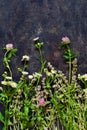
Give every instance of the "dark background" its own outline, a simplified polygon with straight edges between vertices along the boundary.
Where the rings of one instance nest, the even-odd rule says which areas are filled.
[[[28,71],[31,73],[34,71],[38,71],[39,69],[39,63],[37,59],[38,55],[38,54],[34,47],[33,39],[36,37],[40,37],[40,40],[44,42],[45,44],[44,48],[43,49],[43,54],[47,61],[49,61],[58,69],[65,70],[65,66],[61,57],[61,51],[58,44],[63,36],[67,36],[70,38],[71,42],[71,46],[74,52],[77,54],[78,58],[78,72],[81,73],[86,73],[87,63],[87,58],[86,60],[87,52],[87,8],[87,0],[20,0],[0,0],[0,59],[1,57],[0,64],[0,74],[2,74],[3,70],[2,63],[3,57],[3,53],[2,48],[8,43],[13,43],[15,48],[16,46],[18,49],[17,57],[16,59],[12,61],[13,67],[15,66],[15,70],[14,68],[13,71],[15,80],[17,78],[17,74],[16,70],[18,66],[21,66],[21,57],[26,54],[30,56],[30,59]]]
[[[0,81],[2,80],[3,66],[2,61],[3,63],[3,53],[4,55],[2,48],[8,43],[13,43],[14,47],[18,48],[17,58],[14,59],[16,60],[12,60],[12,67],[15,81],[16,80],[18,79],[17,67],[21,67],[21,60],[22,56],[26,54],[30,56],[30,60],[28,69],[29,73],[31,73],[39,70],[40,65],[37,59],[39,53],[35,50],[34,45],[33,39],[36,37],[40,37],[40,40],[44,42],[46,44],[43,48],[43,55],[46,59],[46,60],[51,62],[57,69],[60,69],[66,72],[66,67],[62,59],[62,52],[58,44],[63,36],[68,36],[71,40],[71,46],[74,52],[77,54],[78,58],[78,73],[86,73],[87,69],[87,17],[87,0],[0,0]]]

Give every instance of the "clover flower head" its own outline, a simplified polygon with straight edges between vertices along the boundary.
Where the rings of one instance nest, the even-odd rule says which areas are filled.
[[[8,50],[12,50],[13,48],[13,44],[12,43],[8,43],[7,45],[6,43],[6,49]]]
[[[38,104],[40,106],[45,106],[46,104],[46,103],[44,98],[40,98]]]
[[[30,57],[26,55],[23,56],[21,61],[29,61]]]
[[[62,37],[62,43],[70,44],[68,43],[70,43],[70,39],[66,36],[64,37]]]
[[[1,81],[1,84],[7,86],[5,85],[10,86],[13,88],[16,88],[17,87],[17,83],[13,81]]]

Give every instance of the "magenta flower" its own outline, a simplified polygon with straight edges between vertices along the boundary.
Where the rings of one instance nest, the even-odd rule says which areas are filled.
[[[62,42],[64,43],[68,43],[66,44],[70,43],[70,39],[66,36],[62,38]]]
[[[6,49],[8,50],[12,50],[13,48],[13,44],[11,43],[7,44],[6,45]]]
[[[46,104],[46,103],[44,99],[45,98],[40,98],[38,103],[40,107],[41,106],[45,106]]]

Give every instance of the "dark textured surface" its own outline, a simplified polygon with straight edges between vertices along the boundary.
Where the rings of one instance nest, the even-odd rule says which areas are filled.
[[[79,62],[78,60],[79,68],[79,72],[84,73],[86,72],[87,64],[87,58],[86,60],[87,54],[87,8],[86,10],[87,4],[87,0],[20,0],[0,0],[0,58],[1,56],[0,65],[0,73],[2,73],[3,72],[2,67],[2,55],[3,57],[2,49],[5,45],[6,44],[10,42],[14,44],[14,46],[18,48],[19,50],[18,55],[18,59],[16,59],[12,62],[15,64],[16,68],[22,63],[18,61],[22,59],[21,58],[23,54],[29,54],[31,58],[29,64],[29,69],[30,73],[39,69],[39,64],[36,58],[38,57],[38,52],[34,51],[34,47],[33,38],[39,36],[41,40],[45,42],[45,45],[43,49],[43,53],[47,60],[51,62],[55,67],[63,70],[65,67],[61,58],[61,52],[57,44],[61,40],[62,36],[66,35],[70,37],[71,41],[71,45],[73,49],[78,56]],[[14,72],[15,73],[15,77],[13,78],[16,78],[16,73]]]

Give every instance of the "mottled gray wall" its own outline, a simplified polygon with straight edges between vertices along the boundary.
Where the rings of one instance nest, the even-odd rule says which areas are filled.
[[[47,60],[51,62],[55,67],[61,69],[65,69],[65,65],[63,65],[63,62],[61,56],[61,51],[58,46],[57,43],[61,40],[62,36],[66,35],[70,37],[71,41],[71,45],[73,49],[78,56],[79,62],[78,60],[79,68],[79,72],[84,73],[86,72],[87,64],[87,58],[86,60],[87,54],[87,0],[0,0],[0,59],[1,57],[0,64],[0,73],[4,72],[3,71],[2,66],[2,59],[3,53],[2,49],[5,45],[6,44],[10,42],[14,44],[14,46],[18,48],[19,52],[17,54],[18,56],[18,60],[17,58],[12,62],[14,63],[16,68],[22,63],[20,61],[23,54],[29,54],[31,58],[29,64],[29,69],[30,73],[39,69],[39,64],[37,60],[38,55],[37,51],[34,51],[34,47],[33,38],[39,36],[41,40],[45,42],[45,45],[43,49],[43,53]],[[15,73],[14,78],[16,78],[16,72],[13,73]]]

